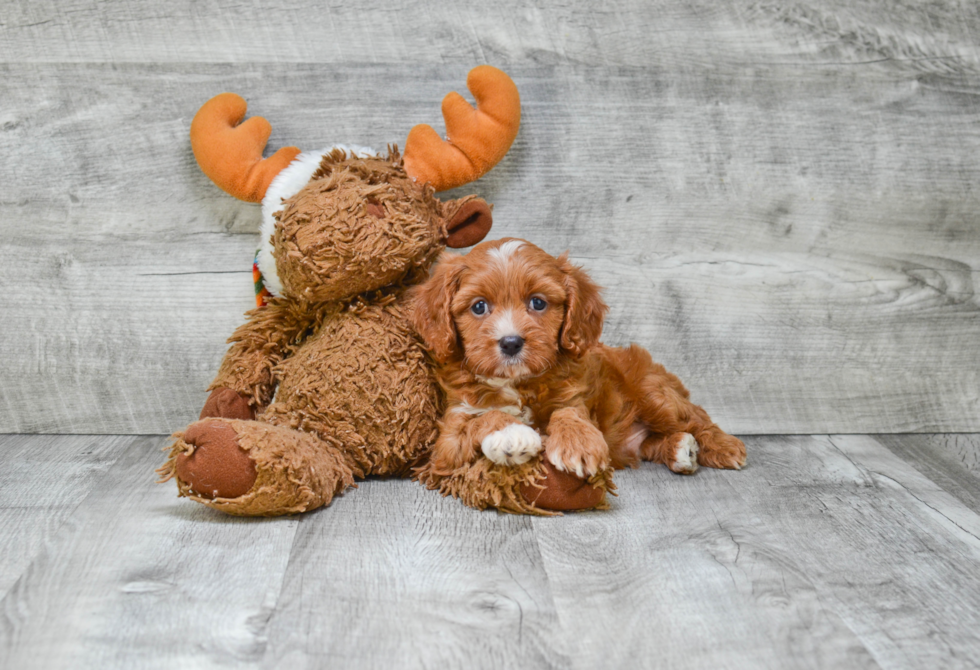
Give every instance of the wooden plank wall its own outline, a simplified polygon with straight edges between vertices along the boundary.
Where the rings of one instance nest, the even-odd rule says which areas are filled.
[[[569,249],[608,290],[607,342],[640,341],[689,384],[696,398],[729,430],[742,433],[980,432],[980,323],[976,285],[980,262],[980,11],[974,2],[893,3],[888,0],[802,0],[798,2],[624,0],[617,2],[412,3],[267,2],[261,10],[230,3],[24,0],[0,5],[0,413],[0,432],[167,433],[195,418],[228,336],[252,302],[249,270],[257,236],[259,210],[222,194],[196,169],[186,136],[197,106],[218,91],[235,90],[274,125],[270,146],[400,142],[418,121],[439,125],[439,101],[447,91],[462,88],[469,67],[487,61],[511,73],[523,94],[523,127],[513,150],[492,174],[459,192],[478,192],[496,204],[494,236],[523,236],[553,252]]]

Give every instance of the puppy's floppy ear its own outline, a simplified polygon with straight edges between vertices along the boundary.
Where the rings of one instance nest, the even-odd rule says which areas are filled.
[[[566,293],[565,312],[558,343],[564,351],[575,357],[580,357],[588,350],[598,344],[601,335],[604,316],[608,309],[600,294],[601,290],[582,269],[569,263],[567,252],[558,258],[558,264],[564,275],[563,283]]]
[[[429,279],[412,290],[412,321],[416,330],[435,359],[443,364],[456,352],[458,345],[458,335],[451,309],[452,300],[459,286],[460,279],[466,268],[465,257],[455,254],[443,253]]]

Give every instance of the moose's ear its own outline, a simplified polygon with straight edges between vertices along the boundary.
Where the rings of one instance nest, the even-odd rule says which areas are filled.
[[[463,198],[445,203],[444,208],[446,215],[447,246],[454,248],[468,247],[477,244],[487,235],[492,225],[491,207],[483,199],[476,196],[468,196]]]

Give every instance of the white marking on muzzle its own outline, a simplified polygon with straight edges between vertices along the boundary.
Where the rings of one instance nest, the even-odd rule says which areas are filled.
[[[508,336],[522,336],[515,325],[513,312],[511,309],[501,310],[494,323],[492,335],[496,341]]]

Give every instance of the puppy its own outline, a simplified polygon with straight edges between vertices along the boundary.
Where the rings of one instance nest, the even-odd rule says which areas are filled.
[[[599,344],[606,307],[597,285],[564,255],[556,259],[527,241],[511,238],[479,244],[465,256],[444,254],[430,278],[414,290],[413,323],[437,364],[436,374],[448,401],[432,456],[433,471],[445,475],[483,455],[499,464],[522,464],[542,451],[555,468],[587,479],[606,469],[637,466],[642,459],[664,464],[675,473],[692,474],[701,466],[739,469],[747,462],[744,443],[722,431],[701,407],[693,404],[680,380],[652,360],[648,352],[635,344],[621,349]]]

